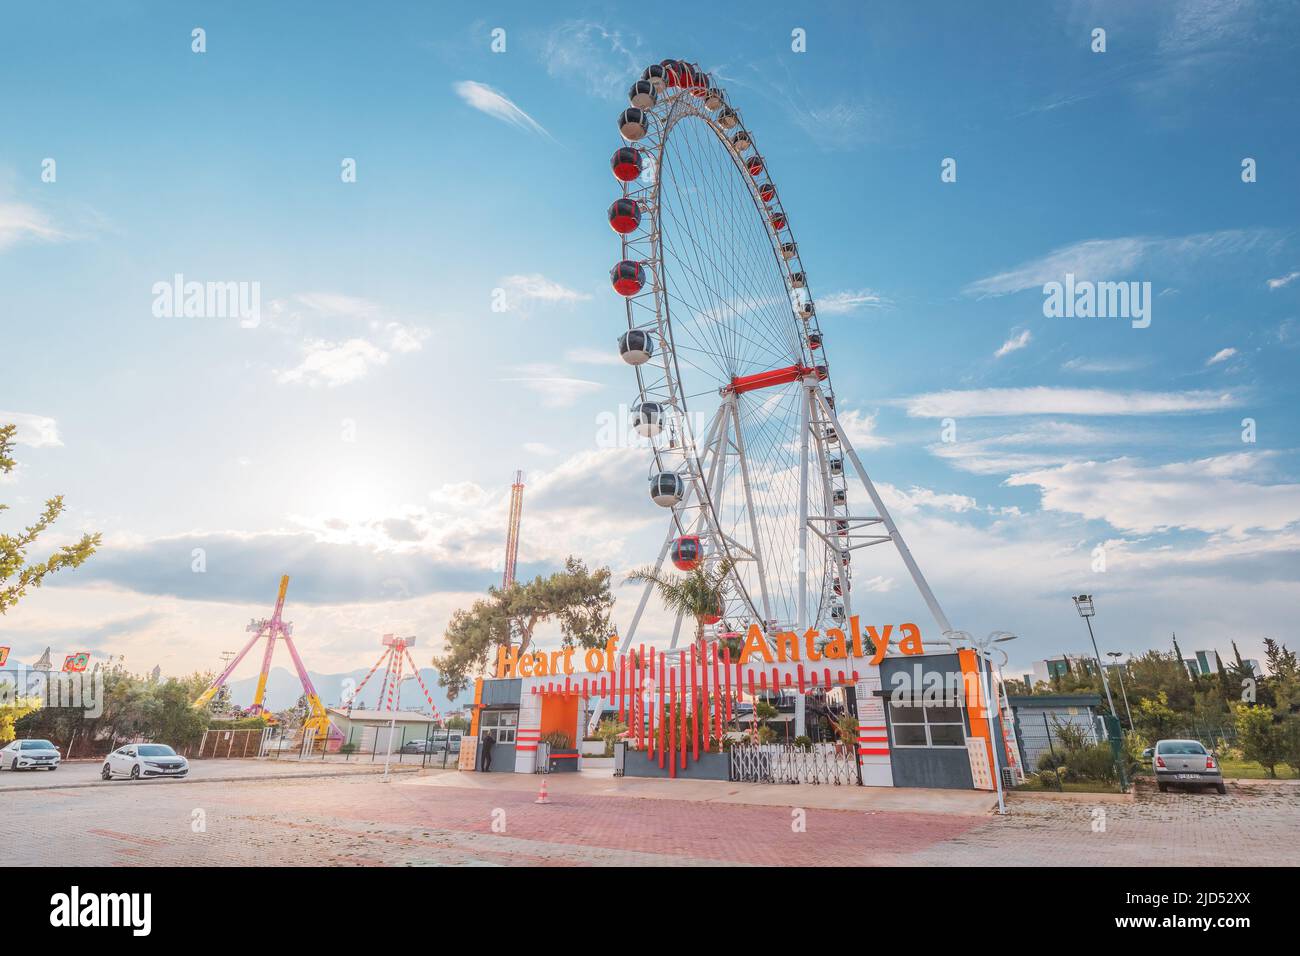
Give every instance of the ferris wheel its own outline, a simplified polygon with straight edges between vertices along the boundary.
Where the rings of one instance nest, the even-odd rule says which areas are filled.
[[[610,273],[611,285],[626,303],[627,330],[619,339],[620,355],[635,371],[637,393],[631,404],[631,425],[650,445],[649,497],[671,514],[657,565],[669,560],[680,570],[727,566],[721,604],[704,622],[716,635],[760,624],[765,633],[840,625],[853,613],[852,558],[857,550],[893,541],[943,632],[951,629],[839,423],[823,334],[792,227],[765,161],[738,110],[700,67],[679,59],[650,65],[629,90],[629,106],[617,119],[624,144],[610,160],[623,194],[608,208],[608,224],[622,239],[622,256]],[[629,647],[652,591],[647,584],[622,645]],[[865,489],[865,502],[850,501],[849,476],[855,471]],[[680,616],[671,643],[677,647]]]

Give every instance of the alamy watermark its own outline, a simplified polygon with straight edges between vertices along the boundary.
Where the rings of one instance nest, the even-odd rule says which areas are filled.
[[[223,282],[186,280],[183,274],[177,273],[168,281],[156,281],[151,288],[153,297],[152,314],[158,318],[237,318],[243,328],[256,328],[260,323],[261,290],[259,281],[231,281]]]
[[[1043,313],[1045,317],[1115,318],[1130,319],[1133,328],[1147,328],[1151,322],[1152,295],[1150,282],[1094,282],[1090,280],[1076,280],[1073,273],[1067,273],[1064,283],[1052,281],[1043,285],[1044,298]]]

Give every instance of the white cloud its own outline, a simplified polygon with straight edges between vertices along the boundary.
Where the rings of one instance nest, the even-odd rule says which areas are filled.
[[[1228,347],[1220,350],[1210,357],[1206,362],[1206,366],[1211,366],[1226,361],[1234,356],[1238,354],[1236,348]]]
[[[1267,287],[1271,290],[1275,290],[1287,286],[1300,277],[1300,271],[1293,271],[1284,276],[1267,280]]]
[[[1110,443],[1114,437],[1111,431],[1070,422],[1048,420],[1034,421],[1012,432],[971,439],[962,437],[959,429],[957,441],[938,443],[928,449],[936,456],[966,472],[984,475],[1000,474],[1004,475],[1063,464],[1081,458],[1079,451],[1083,446],[1101,446]]]
[[[591,298],[590,294],[571,289],[539,273],[507,275],[498,280],[499,287],[505,291],[505,307],[507,311],[528,314],[535,305],[549,306],[574,304]]]
[[[386,364],[390,355],[371,342],[359,337],[340,342],[333,342],[317,339],[306,340],[302,347],[303,355],[298,365],[277,373],[276,381],[282,384],[304,384],[315,386],[337,387],[365,377],[372,368]]]
[[[470,106],[492,117],[524,130],[533,132],[548,138],[553,138],[543,127],[502,93],[484,84],[473,81],[462,81],[454,84],[453,88],[461,99]]]
[[[1087,240],[1053,250],[1045,256],[1021,264],[1013,269],[971,282],[962,290],[969,296],[998,296],[1030,289],[1041,289],[1046,282],[1061,281],[1067,273],[1075,275],[1076,280],[1113,281],[1132,273],[1140,266],[1148,270],[1183,267],[1197,259],[1216,257],[1249,251],[1273,234],[1266,230],[1225,230],[1171,238],[1139,236]]]
[[[838,415],[839,423],[844,430],[847,438],[855,449],[861,451],[883,447],[892,443],[876,433],[877,413],[868,414],[861,409],[848,409]]]
[[[1149,364],[1147,361],[1138,359],[1126,360],[1101,360],[1078,358],[1074,358],[1063,363],[1061,367],[1063,371],[1070,371],[1094,373],[1110,373],[1131,372],[1142,368]]]
[[[816,308],[821,314],[830,315],[853,313],[865,308],[874,309],[885,308],[890,303],[875,291],[868,288],[854,291],[841,291],[817,298]]]
[[[12,424],[17,426],[15,442],[36,448],[60,446],[63,444],[59,436],[57,420],[49,417],[27,413],[0,411],[0,425]]]
[[[43,241],[56,241],[66,238],[66,234],[52,224],[48,217],[38,209],[24,203],[0,203],[0,250],[23,240],[32,239]]]
[[[1012,476],[1007,483],[1013,486],[1035,486],[1040,489],[1043,509],[1081,515],[1085,518],[1103,520],[1122,532],[1146,534],[1174,529],[1240,535],[1252,529],[1278,531],[1300,521],[1300,484],[1261,484],[1257,479],[1267,457],[1264,453],[1239,453],[1148,467],[1130,458],[1070,463],[1057,467]]]
[[[527,442],[522,446],[524,450],[531,454],[543,457],[551,457],[557,454],[556,449],[544,443],[538,442]]]
[[[1031,339],[1031,332],[1027,328],[1014,334],[1005,341],[994,353],[994,357],[999,359],[1015,351],[1025,348],[1029,343]]]
[[[995,388],[934,392],[917,395],[901,400],[910,416],[927,418],[1001,416],[1047,414],[1103,415],[1146,415],[1219,410],[1240,405],[1240,399],[1232,393],[1208,391],[1154,392],[1067,388],[1041,386],[1020,388]]]
[[[516,368],[518,375],[501,379],[501,381],[520,384],[539,396],[543,405],[550,408],[570,407],[582,397],[600,390],[604,387],[601,383],[567,376],[555,366],[544,364],[531,364]]]

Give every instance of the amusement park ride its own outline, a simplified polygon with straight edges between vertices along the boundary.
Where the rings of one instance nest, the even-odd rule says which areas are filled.
[[[608,225],[621,237],[622,255],[610,272],[611,285],[625,300],[627,329],[619,339],[620,356],[635,370],[637,387],[630,424],[652,449],[648,496],[671,514],[655,568],[670,560],[681,571],[728,562],[721,606],[705,632],[712,638],[758,622],[766,635],[842,624],[854,613],[851,565],[855,551],[892,542],[942,633],[952,629],[837,416],[826,347],[798,245],[766,163],[727,93],[694,63],[666,60],[648,67],[633,85],[617,126],[626,144],[614,152],[610,167],[623,192],[608,209]],[[619,650],[631,647],[654,585],[646,585]],[[849,474],[857,475],[869,506],[850,505]],[[682,619],[679,614],[669,653],[676,652]]]
[[[286,574],[281,578],[278,595],[272,615],[269,619],[252,619],[246,629],[254,635],[233,658],[212,684],[198,697],[193,706],[198,709],[206,706],[225,683],[248,652],[264,637],[267,641],[251,710],[255,715],[268,713],[263,703],[276,640],[281,639],[287,647],[300,680],[308,704],[309,712],[303,726],[304,734],[319,739],[327,737],[330,729],[329,719],[292,640],[292,623],[283,621],[282,616],[289,578]]]

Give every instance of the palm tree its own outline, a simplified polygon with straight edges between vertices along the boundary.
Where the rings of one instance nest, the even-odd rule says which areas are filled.
[[[725,558],[710,569],[702,564],[683,576],[665,576],[656,569],[648,567],[633,571],[626,579],[627,583],[652,583],[666,609],[695,618],[695,641],[702,647],[706,617],[718,615],[723,605],[722,587],[732,568],[732,562]]]

